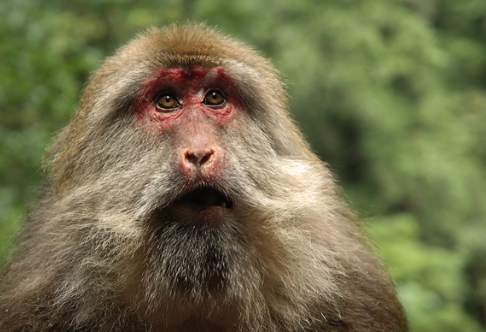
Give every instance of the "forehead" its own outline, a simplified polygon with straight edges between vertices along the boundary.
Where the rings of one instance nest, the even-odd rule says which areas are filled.
[[[154,75],[158,79],[162,79],[174,81],[185,80],[200,80],[208,76],[213,76],[217,73],[217,68],[195,67],[186,68],[180,67],[169,67],[165,68],[161,68],[156,71]]]
[[[168,51],[165,50],[148,56],[154,60],[152,63],[152,77],[164,78],[173,80],[202,79],[206,76],[213,74],[213,75],[222,70],[222,63],[224,60],[213,55],[205,54],[184,54]]]
[[[158,68],[149,79],[147,83],[153,82],[151,83],[164,82],[162,81],[175,83],[184,84],[188,82],[197,82],[201,83],[205,81],[217,79],[218,80],[222,79],[226,80],[229,78],[225,72],[224,68],[219,66],[210,68],[197,66],[198,67],[166,67]]]

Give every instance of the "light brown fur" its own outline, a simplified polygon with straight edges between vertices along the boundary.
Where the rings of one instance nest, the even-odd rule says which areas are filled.
[[[18,243],[18,251],[0,277],[0,331],[384,331],[407,331],[406,322],[390,281],[355,223],[355,216],[341,199],[339,189],[327,168],[311,151],[287,113],[286,94],[274,68],[253,50],[204,26],[186,25],[150,30],[122,48],[104,63],[88,84],[77,113],[49,150],[47,165],[49,172],[44,195],[30,213]],[[229,127],[222,135],[228,165],[219,181],[238,204],[234,218],[217,227],[196,232],[173,224],[162,224],[157,221],[169,218],[165,209],[180,187],[171,159],[171,137],[152,134],[137,123],[134,110],[141,85],[158,67],[223,67],[238,84],[238,90],[245,103],[245,127]],[[204,262],[208,245],[215,246],[221,260],[213,264],[222,272],[215,286],[203,277],[212,272]],[[172,275],[187,279],[184,287],[175,287]],[[179,253],[188,254],[176,259]]]

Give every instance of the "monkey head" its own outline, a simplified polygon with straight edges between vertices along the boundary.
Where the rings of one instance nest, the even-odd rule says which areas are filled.
[[[341,198],[339,190],[326,166],[312,152],[289,116],[284,88],[274,68],[254,50],[205,26],[185,25],[147,31],[108,58],[91,79],[82,96],[80,105],[70,124],[61,132],[48,152],[45,194],[31,212],[21,237],[19,252],[4,272],[3,286],[7,291],[0,298],[0,308],[9,313],[0,325],[13,331],[23,323],[48,331],[49,326],[69,330],[180,330],[281,331],[324,330],[335,331],[400,331],[405,323],[391,283],[354,222],[355,218]]]

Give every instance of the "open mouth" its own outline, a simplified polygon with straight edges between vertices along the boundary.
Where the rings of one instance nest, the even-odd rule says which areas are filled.
[[[232,209],[234,205],[233,201],[226,196],[225,194],[218,190],[210,187],[200,187],[180,197],[175,203],[178,204],[190,204],[195,206],[199,206],[204,208],[208,207],[219,207],[228,209]]]

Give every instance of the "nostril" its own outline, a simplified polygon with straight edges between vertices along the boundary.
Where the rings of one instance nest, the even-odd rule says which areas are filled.
[[[204,154],[200,160],[200,165],[206,164],[211,158],[213,154],[213,152],[214,151],[210,150],[208,152]]]
[[[190,163],[196,165],[198,164],[198,159],[196,155],[192,153],[188,152],[186,152],[185,155],[185,159]]]

